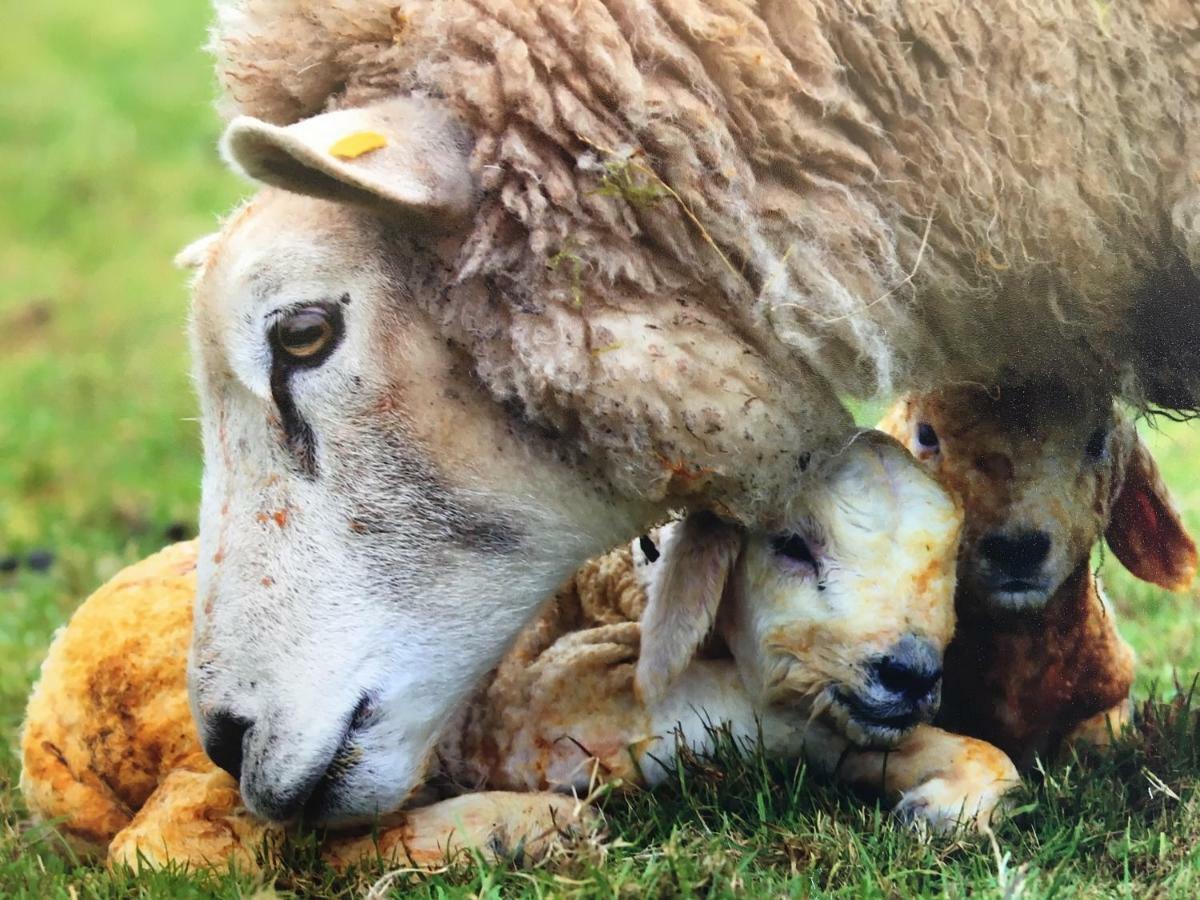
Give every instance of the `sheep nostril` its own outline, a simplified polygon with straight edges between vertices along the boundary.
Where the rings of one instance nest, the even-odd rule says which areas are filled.
[[[979,551],[982,556],[1004,574],[1018,578],[1036,575],[1039,568],[1044,562],[1049,554],[1051,543],[1049,535],[1042,531],[1018,532],[1012,535],[990,534],[979,543]]]
[[[253,723],[249,720],[224,711],[220,711],[211,716],[205,724],[204,749],[212,762],[240,781],[245,737]]]
[[[880,684],[888,690],[912,702],[918,702],[930,694],[940,681],[942,676],[941,668],[928,668],[922,665],[914,665],[909,661],[900,660],[894,657],[886,657],[876,665],[876,676]]]
[[[909,703],[919,704],[931,697],[938,687],[942,677],[941,654],[931,643],[914,635],[908,635],[891,648],[889,654],[876,662],[873,667],[874,678],[885,690]]]

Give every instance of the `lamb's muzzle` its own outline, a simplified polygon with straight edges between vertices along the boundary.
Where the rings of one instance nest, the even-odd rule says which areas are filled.
[[[869,669],[870,678],[865,688],[858,693],[840,693],[837,699],[845,704],[849,715],[866,736],[871,746],[892,746],[919,723],[932,721],[940,703],[942,668],[942,648],[923,638],[911,634],[903,637],[884,657],[873,662]]]

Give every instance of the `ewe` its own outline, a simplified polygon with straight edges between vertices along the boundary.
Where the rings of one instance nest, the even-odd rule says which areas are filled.
[[[1006,757],[986,745],[923,725],[937,707],[941,653],[952,631],[953,568],[961,515],[947,495],[893,441],[868,432],[852,442],[824,486],[813,487],[804,521],[778,534],[750,535],[707,514],[694,515],[583,567],[541,612],[484,687],[445,729],[429,774],[473,793],[413,808],[385,822],[378,849],[421,865],[438,864],[452,846],[493,850],[527,839],[529,852],[542,853],[558,830],[589,816],[579,803],[547,789],[588,791],[601,779],[656,784],[672,769],[677,738],[702,753],[723,724],[738,741],[764,740],[767,752],[798,754],[864,788],[882,788],[907,815],[943,828],[964,815],[984,823],[1016,774]],[[262,840],[281,831],[244,811],[233,781],[203,755],[187,708],[182,653],[190,624],[197,547],[179,544],[122,573],[83,604],[53,645],[28,709],[23,739],[22,788],[35,818],[53,820],[78,848],[129,863],[179,861],[252,865]],[[660,700],[643,705],[633,689],[640,627],[649,610],[690,609],[697,619],[692,657]],[[370,837],[331,837],[325,855],[338,866],[376,854]],[[351,743],[334,765],[349,770],[358,749]]]
[[[818,484],[854,428],[838,396],[1065,374],[1135,399],[1192,408],[1200,397],[1200,181],[1200,64],[1196,5],[1184,2],[873,0],[831,4],[801,0],[243,0],[222,3],[213,43],[232,121],[223,147],[231,161],[261,181],[326,202],[266,193],[201,253],[194,330],[206,456],[200,582],[190,685],[205,744],[234,773],[255,812],[284,819],[303,807],[329,821],[399,806],[418,779],[440,723],[502,654],[545,596],[580,563],[644,531],[670,507],[707,508],[762,532],[796,519],[807,481]],[[647,635],[644,691],[661,693],[682,640],[658,628]],[[347,769],[344,747],[362,751]],[[365,696],[375,714],[355,716]]]
[[[946,686],[939,724],[997,745],[1023,766],[1077,738],[1103,744],[1129,720],[1134,655],[1119,633],[1091,565],[1091,551],[1102,535],[1118,559],[1137,577],[1176,591],[1190,585],[1197,565],[1196,547],[1184,528],[1150,454],[1130,420],[1108,399],[1050,382],[1005,388],[993,394],[976,386],[958,386],[904,398],[892,408],[879,427],[904,442],[965,505],[965,525],[956,599],[958,626],[946,657]]]

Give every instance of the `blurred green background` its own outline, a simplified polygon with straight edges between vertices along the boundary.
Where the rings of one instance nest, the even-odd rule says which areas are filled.
[[[9,838],[22,827],[15,747],[23,703],[53,631],[83,597],[121,567],[168,541],[194,533],[199,480],[199,443],[186,349],[187,276],[171,266],[174,254],[193,239],[214,229],[220,215],[251,190],[221,166],[215,148],[219,131],[210,61],[201,49],[210,13],[206,0],[104,4],[79,0],[39,0],[0,20],[0,811]],[[1125,631],[1143,659],[1139,686],[1169,686],[1176,670],[1186,682],[1200,667],[1195,596],[1172,596],[1131,579],[1108,556],[1105,576]],[[1200,532],[1200,484],[1193,461],[1200,458],[1200,425],[1166,425],[1148,436],[1193,530]]]
[[[211,9],[204,0],[127,4],[44,0],[0,19],[0,571],[0,595],[0,774],[6,807],[16,770],[14,747],[23,702],[52,632],[85,595],[118,569],[178,534],[194,532],[199,483],[199,440],[188,370],[186,274],[173,268],[172,258],[187,242],[216,228],[218,215],[251,189],[224,171],[215,149],[219,129],[211,62],[201,50]]]

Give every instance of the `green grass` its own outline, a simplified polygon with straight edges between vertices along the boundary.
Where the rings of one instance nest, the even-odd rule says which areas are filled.
[[[70,0],[40,0],[4,17],[0,38],[0,558],[48,548],[56,555],[50,571],[0,574],[0,897],[360,895],[380,872],[341,878],[311,872],[304,847],[294,848],[266,880],[166,872],[141,878],[78,864],[60,852],[45,829],[28,829],[16,788],[15,744],[23,703],[53,630],[88,592],[123,565],[162,545],[171,525],[193,529],[200,459],[185,347],[186,290],[169,260],[248,190],[221,170],[214,149],[217,131],[208,61],[199,51],[209,10],[202,0],[113,4]],[[786,764],[726,753],[714,763],[689,769],[662,792],[611,800],[608,809],[612,841],[603,851],[587,846],[548,870],[469,863],[413,886],[423,895],[516,893],[610,895],[747,893],[899,897],[918,895],[1200,896],[1199,737],[1192,718],[1159,701],[1145,739],[1108,757],[1053,768],[1026,792],[1022,814],[999,830],[997,851],[986,840],[919,840],[877,809]],[[1176,669],[1186,682],[1200,667],[1194,597],[1174,597],[1133,580],[1108,559],[1105,573],[1126,633],[1142,655],[1138,692],[1144,698],[1153,683],[1170,695]],[[1200,532],[1200,488],[1189,465],[1200,450],[1200,428],[1171,425],[1152,436],[1154,450],[1195,531]]]

